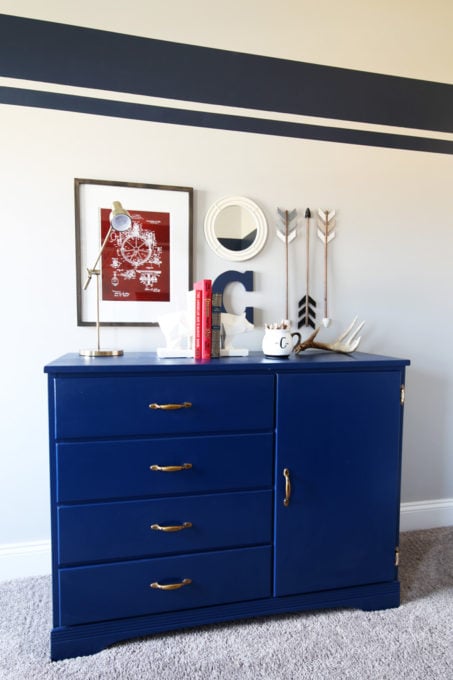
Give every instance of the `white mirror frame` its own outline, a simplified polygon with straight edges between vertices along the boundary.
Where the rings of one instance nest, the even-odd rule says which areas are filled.
[[[234,196],[221,199],[212,204],[206,215],[204,225],[204,230],[206,239],[211,249],[221,258],[232,261],[242,261],[250,259],[257,255],[263,248],[267,238],[268,232],[268,227],[266,218],[262,210],[256,203],[249,199],[241,196]],[[242,251],[233,251],[223,246],[216,237],[215,228],[216,219],[222,210],[231,206],[236,206],[243,207],[251,213],[255,221],[257,231],[255,239],[249,247]]]

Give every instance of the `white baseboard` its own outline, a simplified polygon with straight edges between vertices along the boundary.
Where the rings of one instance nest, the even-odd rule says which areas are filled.
[[[51,555],[50,540],[22,543],[6,544],[0,545],[0,581],[10,580],[10,579],[48,574],[51,572]]]
[[[0,582],[16,578],[51,574],[51,549],[49,540],[0,545]],[[453,526],[453,498],[416,502],[401,503],[400,524],[401,531],[407,531],[445,526]]]
[[[414,502],[401,503],[400,520],[400,531],[407,531],[440,527],[447,526],[453,526],[453,498],[448,499],[443,499]]]

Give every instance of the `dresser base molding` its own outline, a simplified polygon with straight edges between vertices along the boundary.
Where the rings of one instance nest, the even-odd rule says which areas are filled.
[[[323,609],[352,608],[367,611],[380,610],[399,607],[400,601],[400,585],[398,581],[394,582],[354,587],[302,595],[273,598],[159,614],[67,627],[56,628],[51,631],[51,659],[55,661],[71,657],[90,655],[118,642],[179,629],[190,628],[198,626],[263,616]]]

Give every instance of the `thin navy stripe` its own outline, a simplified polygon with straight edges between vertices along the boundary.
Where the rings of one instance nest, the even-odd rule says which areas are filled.
[[[446,132],[453,132],[453,85],[364,72],[157,40],[0,14],[0,69],[3,76],[182,100],[353,121]]]
[[[8,87],[0,87],[0,103],[7,104],[67,111],[138,120],[262,134],[361,145],[402,149],[447,154],[453,154],[453,142],[449,141],[404,135],[321,126],[281,121],[196,111],[139,104],[63,94]]]

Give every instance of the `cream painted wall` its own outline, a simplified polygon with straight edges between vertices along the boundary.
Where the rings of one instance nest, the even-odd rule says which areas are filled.
[[[453,212],[449,204],[453,174],[453,156],[363,147],[165,125],[18,107],[0,106],[2,238],[0,354],[4,360],[0,393],[0,518],[0,544],[45,540],[49,535],[46,383],[41,366],[57,356],[94,342],[94,331],[76,327],[73,178],[81,177],[192,186],[195,190],[195,275],[213,277],[229,268],[256,271],[256,292],[245,295],[236,290],[236,305],[247,302],[257,307],[257,325],[282,318],[284,312],[283,244],[275,237],[275,206],[304,210],[306,206],[338,209],[338,235],[332,246],[332,292],[330,309],[336,332],[356,314],[367,321],[362,350],[410,358],[404,446],[403,501],[453,499],[453,425],[449,416],[453,406],[452,301]],[[287,2],[285,14],[270,2],[210,3],[199,0],[190,4],[155,2],[131,0],[125,8],[105,2],[42,2],[1,0],[0,11],[163,38],[451,82],[453,58],[452,44],[442,40],[452,4],[445,2],[399,2],[360,3],[337,3]],[[237,193],[258,201],[268,217],[271,235],[261,255],[240,267],[216,258],[204,242],[202,223],[207,207],[218,198]],[[105,329],[104,344],[118,344],[126,350],[155,348],[163,343],[160,329]],[[291,248],[291,308],[293,317],[305,283],[297,265],[304,260],[302,233]],[[376,43],[366,30],[372,24],[380,35],[399,35],[378,52],[368,48]],[[263,330],[259,329],[244,338],[244,343],[258,350]],[[319,247],[313,269],[321,274]],[[408,7],[408,32],[400,31]],[[319,34],[325,37],[325,49],[320,49]],[[343,36],[347,19],[349,39]],[[319,284],[314,297],[322,299]],[[423,59],[419,53],[423,34]]]

